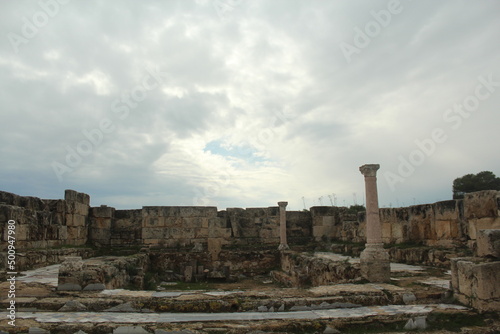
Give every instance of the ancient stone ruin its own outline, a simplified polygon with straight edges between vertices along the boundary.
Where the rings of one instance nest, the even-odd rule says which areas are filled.
[[[91,207],[89,195],[72,190],[65,190],[64,199],[42,199],[0,192],[2,259],[8,259],[8,221],[15,221],[17,290],[17,327],[10,327],[7,317],[0,321],[0,330],[14,333],[216,333],[280,332],[333,333],[355,326],[377,326],[405,329],[432,328],[440,323],[443,312],[453,319],[476,319],[480,324],[477,333],[487,333],[500,327],[486,312],[500,313],[500,191],[488,191],[466,194],[464,200],[453,200],[401,208],[378,208],[376,181],[377,165],[360,166],[366,185],[366,212],[351,214],[346,207],[316,206],[304,211],[286,211],[287,201],[263,208],[227,208],[184,206],[147,206],[131,210],[120,210],[107,206]],[[0,268],[5,282],[0,287],[3,296],[7,296],[9,286],[7,272],[13,271],[4,260]],[[71,312],[85,312],[83,320]],[[6,310],[10,301],[5,299],[0,302]]]

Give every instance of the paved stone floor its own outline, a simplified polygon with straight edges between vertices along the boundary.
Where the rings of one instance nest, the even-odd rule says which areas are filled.
[[[148,323],[169,323],[192,322],[225,321],[242,321],[265,320],[296,319],[336,319],[343,318],[347,319],[381,315],[425,315],[436,309],[444,309],[467,310],[467,308],[455,305],[439,304],[430,304],[428,305],[396,305],[363,307],[348,309],[338,309],[290,312],[249,312],[227,313],[126,313],[104,312],[17,312],[16,317],[22,319],[34,319],[40,323]],[[2,312],[2,317],[6,317],[7,313]]]
[[[27,283],[31,283],[33,282],[45,284],[52,286],[57,287],[58,279],[58,273],[60,265],[59,264],[53,265],[31,270],[21,272],[22,276],[18,276],[15,280]]]

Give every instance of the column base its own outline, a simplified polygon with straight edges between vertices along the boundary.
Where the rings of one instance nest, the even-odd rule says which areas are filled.
[[[282,251],[284,250],[288,250],[290,249],[288,245],[286,244],[280,244],[278,248],[278,250]]]
[[[390,261],[388,252],[383,247],[383,243],[378,244],[365,244],[365,250],[361,253],[360,260],[361,275],[366,279],[371,282],[390,282]]]

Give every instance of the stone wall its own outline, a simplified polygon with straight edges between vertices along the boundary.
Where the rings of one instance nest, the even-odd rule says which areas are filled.
[[[467,246],[472,249],[476,248],[477,231],[481,229],[500,229],[500,191],[482,191],[474,193],[466,194],[464,200],[455,200],[443,201],[431,204],[418,205],[401,208],[380,208],[380,218],[382,226],[382,235],[384,243],[395,244],[405,243],[420,244],[433,247],[448,248]],[[324,207],[312,207],[311,212],[314,239],[318,241],[322,238],[362,243],[366,241],[365,232],[365,213],[359,213],[356,220],[342,211],[346,208]]]
[[[63,245],[74,245],[74,246],[86,244],[88,237],[88,217],[90,196],[71,190],[66,190],[64,200],[44,200],[37,198],[20,196],[10,193],[0,191],[0,222],[2,223],[0,231],[2,241],[7,241],[7,220],[16,220],[16,248],[21,250],[28,249],[55,247]],[[5,251],[6,243],[2,243],[2,251]]]
[[[316,286],[345,283],[350,283],[361,277],[359,264],[352,264],[343,259],[334,259],[324,258],[305,253],[299,253],[291,251],[281,252],[281,270],[271,272],[273,279],[287,286],[299,287]]]
[[[451,266],[452,277],[451,284],[455,296],[460,302],[475,308],[482,312],[492,311],[496,312],[500,312],[500,278],[498,274],[500,271],[500,229],[477,230],[477,246],[476,257],[458,258],[452,259]]]
[[[56,247],[63,245],[125,246],[136,245],[175,247],[203,247],[215,258],[223,247],[267,246],[279,245],[279,208],[275,206],[264,208],[230,208],[220,211],[215,207],[148,206],[133,210],[117,210],[109,206],[90,207],[90,195],[66,189],[64,200],[44,200],[33,197],[25,197],[0,191],[0,222],[6,222],[11,219],[16,221],[16,246],[19,250]],[[500,228],[500,191],[483,191],[464,195],[464,200],[453,200],[401,208],[386,208],[380,209],[384,243],[419,243],[427,246],[448,248],[467,246],[474,250],[478,230]],[[365,214],[351,215],[346,207],[313,207],[308,211],[286,211],[288,243],[292,246],[317,241],[338,240],[365,243]],[[2,240],[6,241],[7,224],[2,224],[0,231]],[[6,243],[2,243],[1,251],[5,251]]]

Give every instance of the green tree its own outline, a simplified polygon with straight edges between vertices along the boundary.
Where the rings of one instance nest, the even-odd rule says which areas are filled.
[[[495,176],[495,174],[490,171],[483,171],[476,174],[467,174],[461,177],[457,178],[453,181],[453,199],[459,199],[463,198],[466,193],[484,190],[500,190],[500,178]]]

